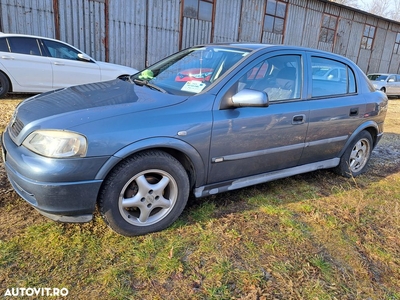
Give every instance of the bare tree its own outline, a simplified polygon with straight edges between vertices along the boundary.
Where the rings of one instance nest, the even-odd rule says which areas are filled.
[[[370,13],[400,22],[400,0],[341,0],[328,0],[330,1],[351,7],[363,10]]]
[[[356,8],[358,8],[358,1],[356,0],[330,0],[330,1],[340,4]]]
[[[362,9],[370,13],[390,19],[398,21],[400,21],[400,0],[375,0],[371,1],[361,0],[362,4],[363,4],[361,8]]]

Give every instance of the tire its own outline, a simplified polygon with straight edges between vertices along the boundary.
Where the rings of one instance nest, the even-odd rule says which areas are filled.
[[[181,164],[175,158],[164,152],[158,151],[151,151],[138,154],[121,162],[109,175],[106,179],[101,190],[99,198],[99,206],[100,212],[108,226],[116,232],[126,236],[134,236],[141,235],[162,230],[171,225],[179,216],[182,212],[187,202],[189,195],[189,181],[187,173]]]
[[[383,87],[379,90],[381,91],[385,93],[386,93],[386,89],[387,88]]]
[[[2,98],[8,93],[10,89],[10,85],[9,81],[7,77],[4,73],[0,72],[0,98]]]
[[[342,156],[339,165],[335,168],[336,172],[343,176],[348,177],[355,177],[365,172],[369,161],[373,146],[372,145],[372,138],[370,133],[364,130],[355,137]]]

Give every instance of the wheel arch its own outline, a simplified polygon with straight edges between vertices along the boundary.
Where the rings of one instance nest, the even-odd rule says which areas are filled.
[[[204,184],[205,182],[206,167],[200,154],[192,146],[181,140],[170,138],[150,138],[133,143],[121,149],[112,156],[102,167],[96,175],[96,179],[102,180],[122,161],[136,154],[147,151],[162,151],[167,153],[179,161],[188,174],[190,185],[192,189],[196,182],[198,184]]]
[[[379,132],[379,128],[378,124],[373,121],[368,121],[359,126],[350,136],[339,154],[340,158],[346,150],[349,145],[358,134],[364,130],[368,131],[371,134],[373,145],[372,149],[376,146],[379,140],[378,137]]]

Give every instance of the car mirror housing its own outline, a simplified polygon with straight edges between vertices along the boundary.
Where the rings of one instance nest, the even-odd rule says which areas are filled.
[[[249,106],[262,107],[267,107],[269,104],[268,95],[264,92],[258,91],[256,90],[244,89],[232,96],[232,102],[234,107],[245,107]]]
[[[89,62],[90,62],[92,61],[90,57],[84,54],[80,53],[78,55],[78,60]]]

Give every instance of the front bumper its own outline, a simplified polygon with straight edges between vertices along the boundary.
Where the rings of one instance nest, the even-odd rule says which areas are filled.
[[[19,147],[13,143],[6,130],[3,134],[1,140],[4,164],[10,183],[18,194],[42,214],[51,219],[62,222],[86,222],[91,220],[96,204],[98,194],[103,180],[90,179],[95,177],[97,172],[107,159],[106,157],[92,158],[68,159],[53,159],[40,156],[33,153],[23,147]]]

